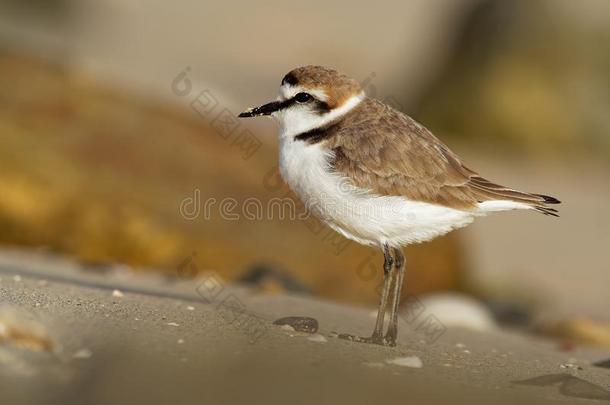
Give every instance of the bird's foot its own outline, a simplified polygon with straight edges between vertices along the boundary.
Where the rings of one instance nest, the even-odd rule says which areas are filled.
[[[398,333],[397,332],[397,328],[392,328],[392,326],[390,326],[384,338],[385,341],[392,342],[392,343],[388,345],[393,346],[397,345],[396,344],[397,337]]]
[[[388,340],[388,335],[384,337],[380,335],[373,334],[372,336],[368,337],[364,337],[348,334],[339,334],[336,336],[340,339],[347,340],[354,342],[374,344],[393,347],[396,346],[396,341],[395,336],[392,340],[391,336]]]

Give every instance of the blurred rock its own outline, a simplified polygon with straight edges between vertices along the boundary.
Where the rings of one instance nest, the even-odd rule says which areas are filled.
[[[458,327],[478,331],[491,331],[497,329],[492,313],[487,308],[483,303],[471,297],[464,295],[452,293],[426,295],[420,298],[421,305],[425,309],[426,313],[434,315],[441,324],[448,328]]]
[[[8,306],[0,306],[0,344],[10,345],[20,348],[38,352],[48,352],[52,351],[55,345],[49,336],[45,327],[30,316],[21,309],[14,309]]]
[[[551,336],[563,339],[567,339],[577,344],[586,345],[592,345],[610,348],[610,323],[583,317],[579,318],[566,319],[550,325],[543,326],[542,330]]]
[[[596,362],[593,365],[597,367],[605,368],[610,369],[610,359],[606,359],[608,360],[604,360]]]
[[[285,292],[310,293],[309,289],[301,283],[290,273],[271,265],[260,264],[252,266],[248,269],[236,280],[237,282],[265,293],[281,293]]]

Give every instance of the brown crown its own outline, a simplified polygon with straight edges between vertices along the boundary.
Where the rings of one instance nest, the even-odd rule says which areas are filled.
[[[287,83],[291,85],[298,85],[310,89],[316,89],[324,91],[328,97],[327,103],[330,108],[335,108],[341,105],[350,97],[362,91],[360,84],[354,79],[347,76],[333,69],[320,66],[314,66],[310,65],[291,70],[282,80],[282,84]]]

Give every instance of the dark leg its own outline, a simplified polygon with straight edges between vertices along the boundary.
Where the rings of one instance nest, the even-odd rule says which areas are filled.
[[[394,248],[395,266],[395,274],[396,272],[392,301],[390,304],[390,320],[385,340],[390,346],[395,346],[398,332],[398,313],[401,295],[401,291],[403,283],[406,263],[405,262],[405,258],[401,248]]]
[[[388,305],[388,300],[393,277],[392,269],[394,261],[391,255],[388,245],[384,245],[384,262],[383,266],[384,276],[384,280],[382,290],[375,327],[373,332],[372,339],[381,342],[383,337],[384,320]]]
[[[387,343],[383,336],[384,319],[388,306],[388,301],[394,273],[396,273],[393,269],[394,261],[391,254],[389,246],[386,244],[383,249],[384,255],[384,263],[383,267],[384,275],[384,279],[380,301],[374,330],[371,337],[362,337],[346,334],[340,334],[339,338],[360,342],[371,343],[386,345]]]

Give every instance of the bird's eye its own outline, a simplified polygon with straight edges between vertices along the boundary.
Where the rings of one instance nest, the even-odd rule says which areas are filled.
[[[310,94],[303,92],[299,92],[301,93],[296,94],[294,98],[298,103],[305,103],[309,101],[313,98]]]

